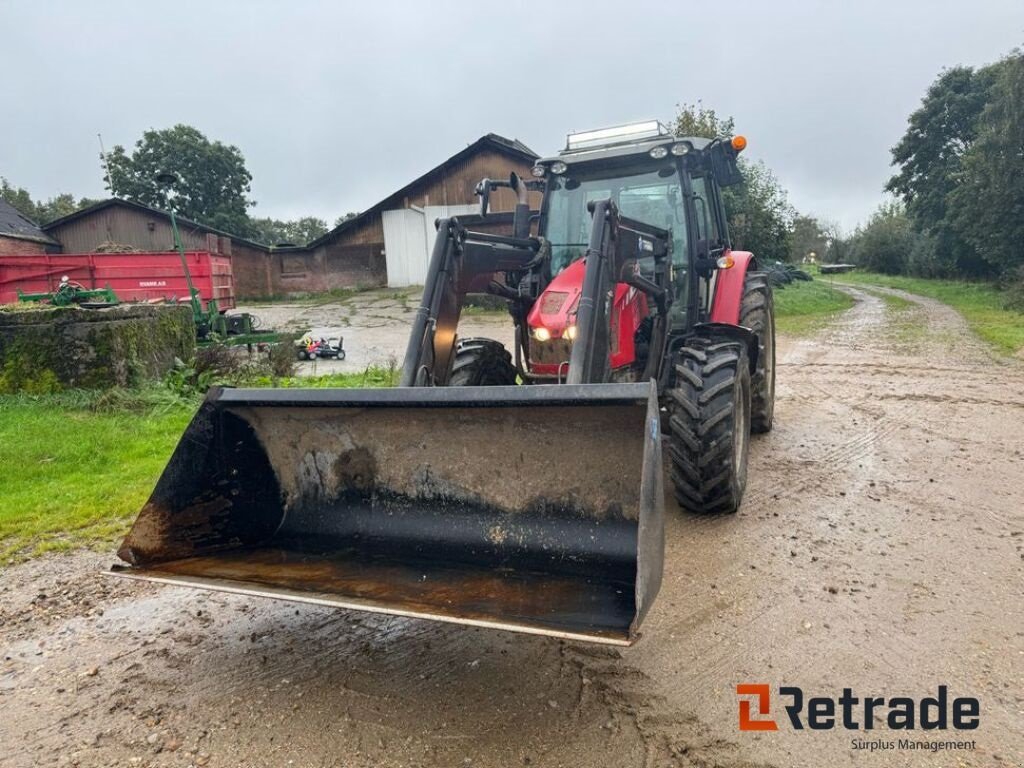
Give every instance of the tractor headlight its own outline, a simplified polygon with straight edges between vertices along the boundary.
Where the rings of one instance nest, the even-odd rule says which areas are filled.
[[[682,156],[690,152],[692,146],[687,142],[682,142],[673,145],[671,149],[671,153],[676,156]]]
[[[532,334],[534,339],[540,342],[545,342],[550,340],[551,336],[550,332],[547,328],[541,327],[532,328]]]
[[[556,161],[550,167],[551,172],[556,175],[560,175],[565,174],[567,170],[567,166],[564,162]]]
[[[575,324],[567,327],[564,332],[563,336],[570,341],[574,341],[577,336],[577,327]]]
[[[649,152],[650,157],[654,159],[661,159],[665,158],[668,154],[668,149],[663,146],[659,146],[652,148]]]
[[[543,177],[545,174],[545,170],[544,166],[540,165],[536,165],[532,167],[532,175],[535,177]]]

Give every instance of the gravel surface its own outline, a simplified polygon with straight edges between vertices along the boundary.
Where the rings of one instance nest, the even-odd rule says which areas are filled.
[[[779,343],[777,428],[752,443],[750,483],[743,509],[734,516],[693,517],[669,501],[665,581],[637,646],[622,651],[584,644],[101,578],[115,555],[85,552],[45,557],[0,571],[0,765],[159,766],[840,766],[1016,766],[1024,762],[1024,365],[992,358],[951,309],[913,296],[914,308],[893,314],[878,297],[850,288],[858,304],[817,337]],[[972,752],[863,752],[850,749],[851,737],[891,738],[900,734],[833,731],[738,732],[735,687],[740,681],[801,686],[808,695],[839,695],[845,686],[862,695],[933,695],[939,684],[981,700],[982,720]],[[355,369],[383,354],[401,354],[408,312],[392,306],[379,326],[369,323],[369,305],[343,324]],[[312,324],[333,310],[325,306],[297,310]],[[937,732],[916,731],[913,738],[935,738]]]

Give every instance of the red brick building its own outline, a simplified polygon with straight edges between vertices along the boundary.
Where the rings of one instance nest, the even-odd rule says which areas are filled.
[[[0,256],[11,255],[39,254],[50,252],[56,252],[60,250],[60,244],[49,236],[33,222],[4,200],[0,199]]]

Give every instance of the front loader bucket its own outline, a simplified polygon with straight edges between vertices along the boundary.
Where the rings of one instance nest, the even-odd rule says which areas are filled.
[[[212,389],[188,429],[118,553],[129,566],[115,566],[112,573],[161,582],[377,612],[624,645],[634,642],[638,627],[660,586],[663,558],[663,504],[658,402],[653,383],[641,384],[333,390]]]

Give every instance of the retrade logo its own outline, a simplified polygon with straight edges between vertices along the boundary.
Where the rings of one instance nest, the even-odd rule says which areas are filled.
[[[904,696],[858,696],[849,688],[844,688],[840,696],[806,696],[801,688],[793,686],[780,686],[777,691],[786,720],[794,730],[830,730],[836,728],[854,731],[871,731],[881,724],[890,731],[913,730],[976,730],[980,724],[980,701],[973,697],[952,697],[946,685],[939,685],[935,695],[918,699]],[[739,730],[744,731],[775,731],[779,729],[777,722],[771,717],[771,686],[767,684],[748,684],[736,684],[736,693],[739,698]]]
[[[770,686],[766,684],[737,684],[736,689],[737,695],[743,697],[755,697],[754,699],[748,698],[741,698],[739,702],[739,727],[741,731],[773,731],[778,729],[776,722],[770,718]],[[754,701],[757,705],[757,716],[762,719],[752,719],[751,706]]]

